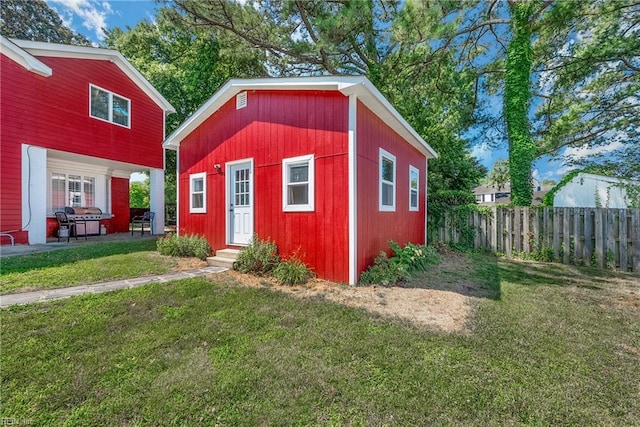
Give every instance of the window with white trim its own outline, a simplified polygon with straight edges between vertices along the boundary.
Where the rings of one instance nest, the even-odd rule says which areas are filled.
[[[50,188],[51,212],[63,211],[65,207],[84,207],[96,205],[96,176],[87,176],[72,174],[59,173],[53,172],[51,176]]]
[[[396,157],[380,147],[379,152],[379,211],[395,211],[396,189]]]
[[[307,155],[291,158],[283,159],[283,211],[288,212],[314,211],[314,189],[315,185],[314,162],[314,155]]]
[[[130,100],[106,90],[90,84],[90,115],[91,117],[103,120],[126,127],[130,127]]]
[[[413,166],[409,165],[409,211],[419,211],[419,170]]]
[[[190,213],[206,213],[206,171],[201,173],[191,174],[190,177]]]

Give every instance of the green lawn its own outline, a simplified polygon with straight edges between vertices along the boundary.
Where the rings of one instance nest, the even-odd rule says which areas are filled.
[[[78,247],[28,255],[3,258],[0,262],[0,294],[3,294],[48,288],[56,288],[164,273],[170,270],[176,264],[171,258],[161,256],[157,253],[155,240],[99,243]]]
[[[637,277],[622,275],[593,276],[593,271],[553,265],[500,260],[490,256],[461,257],[461,270],[450,263],[410,285],[466,290],[483,289],[485,294],[474,299],[475,313],[466,332],[450,334],[425,330],[318,299],[302,300],[269,290],[241,287],[219,276],[215,283],[200,278],[2,310],[2,410],[2,418],[28,421],[35,425],[374,425],[639,425],[640,421],[640,287]]]

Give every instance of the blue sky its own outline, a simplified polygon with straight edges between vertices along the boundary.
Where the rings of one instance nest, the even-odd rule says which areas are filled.
[[[104,39],[104,28],[124,27],[128,26],[132,27],[142,20],[153,21],[156,9],[162,6],[152,0],[46,0],[47,4],[57,11],[67,26],[88,38],[97,45]],[[535,162],[533,174],[534,179],[539,180],[550,178],[558,181],[569,169],[557,160],[542,159]],[[495,148],[486,142],[478,141],[472,148],[472,154],[476,157],[490,170],[497,160],[508,157],[506,148]]]

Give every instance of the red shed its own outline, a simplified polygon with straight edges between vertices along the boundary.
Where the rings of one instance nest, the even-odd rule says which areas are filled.
[[[274,240],[285,257],[295,253],[323,278],[354,284],[380,251],[388,249],[388,240],[425,244],[427,160],[436,156],[434,151],[365,77],[311,77],[243,80],[230,80],[171,135],[165,140],[164,147],[178,150],[178,225],[180,233],[204,235],[214,249],[243,246],[249,243],[253,233]]]
[[[129,180],[132,172],[150,172],[151,196],[151,210],[156,212],[156,229],[164,229],[164,151],[163,147],[165,115],[175,110],[119,52],[105,49],[8,39],[0,37],[1,46],[0,101],[1,126],[0,133],[2,167],[0,171],[0,230],[3,244],[8,242],[7,234],[13,235],[17,243],[46,243],[47,236],[54,236],[57,224],[52,213],[65,207],[97,207],[103,212],[103,224],[109,232],[127,231],[129,223]]]

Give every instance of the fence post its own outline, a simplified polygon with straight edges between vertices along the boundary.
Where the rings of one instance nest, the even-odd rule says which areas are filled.
[[[590,266],[592,259],[594,251],[593,233],[595,218],[594,210],[591,208],[586,208],[584,214],[584,249],[585,265]]]
[[[616,270],[617,265],[616,248],[616,218],[618,211],[613,209],[606,209],[607,216],[606,221],[606,242],[605,267],[609,267],[609,263],[612,270]]]
[[[620,216],[619,223],[619,248],[620,260],[619,258],[620,271],[625,272],[628,270],[628,248],[627,225],[627,210],[622,208],[619,212]]]
[[[564,249],[563,254],[563,264],[570,264],[571,248],[571,228],[570,224],[571,218],[571,208],[563,208],[563,232],[562,230],[563,238],[563,245]]]
[[[583,224],[582,217],[582,213],[583,209],[579,208],[573,208],[573,227],[574,249],[574,262],[576,265],[580,265],[583,259],[583,245],[582,240],[581,225]]]
[[[522,250],[521,247],[522,236],[521,235],[522,226],[521,219],[521,208],[516,206],[513,210],[513,245],[515,253],[517,257]]]
[[[506,253],[507,257],[511,257],[512,255],[513,244],[512,225],[512,215],[513,209],[507,208],[502,210],[506,212],[505,227],[506,233],[506,243],[505,241],[506,249]]]
[[[631,228],[632,234],[632,254],[633,272],[640,275],[640,209],[634,209],[632,212],[632,224]]]
[[[523,250],[527,258],[529,257],[530,253],[530,211],[528,207],[523,207],[523,225],[522,229],[523,237]]]
[[[497,222],[497,208],[493,205],[491,212],[492,217],[490,219],[490,225],[488,234],[489,234],[490,243],[490,247],[493,254],[497,254],[497,229],[498,231]]]
[[[594,227],[595,241],[595,250],[597,265],[601,269],[605,267],[604,246],[605,242],[604,229],[603,212],[602,208],[596,208],[595,211]]]
[[[554,260],[557,261],[560,259],[560,216],[561,208],[553,208],[553,248]]]

